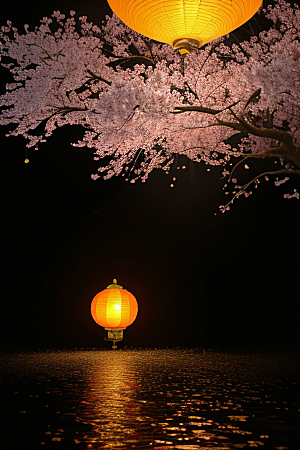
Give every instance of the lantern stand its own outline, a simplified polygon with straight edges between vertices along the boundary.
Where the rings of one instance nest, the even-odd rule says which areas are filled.
[[[112,349],[117,349],[117,346],[114,344],[123,340],[123,330],[126,328],[118,329],[105,328],[105,329],[107,332],[107,337],[104,338],[104,340],[109,341],[113,341]]]

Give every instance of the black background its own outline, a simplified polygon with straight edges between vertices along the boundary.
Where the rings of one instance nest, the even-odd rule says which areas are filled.
[[[219,213],[218,206],[229,201],[222,191],[221,168],[212,168],[208,173],[205,165],[193,163],[183,156],[177,158],[169,175],[159,171],[153,172],[146,183],[128,184],[121,178],[92,181],[89,175],[97,170],[92,150],[84,148],[73,148],[70,144],[82,136],[81,127],[66,127],[57,131],[38,151],[29,150],[30,164],[25,164],[25,139],[5,137],[6,127],[1,127],[1,342],[2,350],[73,347],[105,347],[104,332],[90,317],[90,303],[95,294],[110,284],[113,278],[136,296],[139,304],[139,313],[136,322],[126,330],[123,345],[147,347],[162,346],[182,346],[259,349],[296,349],[299,336],[299,240],[300,209],[298,200],[283,200],[283,194],[300,185],[296,179],[277,188],[272,182],[262,182],[248,199],[240,198],[226,214]],[[67,14],[70,9],[98,24],[110,10],[105,1],[52,1],[44,2],[26,1],[7,2],[1,8],[1,26],[9,18],[17,28],[28,22],[32,28],[39,20],[57,10]],[[260,171],[276,167],[270,162],[250,161],[250,171],[240,170],[239,174],[245,181]],[[1,93],[10,76],[1,68]],[[174,189],[169,188],[174,175],[177,179]],[[175,168],[186,165],[186,170]]]

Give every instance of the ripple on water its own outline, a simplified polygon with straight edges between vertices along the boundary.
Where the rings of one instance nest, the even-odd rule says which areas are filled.
[[[81,351],[41,352],[4,355],[1,359],[1,369],[3,432],[1,438],[2,449],[32,450],[36,448],[66,449],[75,448],[95,449],[106,448],[147,448],[164,449],[173,448],[185,450],[200,449],[230,449],[262,447],[266,449],[285,448],[298,450],[299,436],[298,427],[299,407],[297,403],[299,374],[297,360],[290,355],[243,355],[185,350],[168,350]]]

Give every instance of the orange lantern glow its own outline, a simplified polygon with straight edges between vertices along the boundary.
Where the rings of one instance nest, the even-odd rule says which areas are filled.
[[[139,33],[154,40],[169,44],[180,51],[182,54],[198,48],[212,40],[227,34],[240,26],[250,19],[257,11],[262,4],[262,0],[107,0],[113,12],[128,26]]]
[[[113,348],[116,348],[115,342],[123,340],[123,330],[133,323],[136,318],[138,311],[138,306],[135,297],[121,286],[117,284],[117,280],[115,278],[112,284],[102,291],[97,294],[92,301],[91,306],[91,314],[95,322],[104,328],[108,332],[106,340],[113,341]]]

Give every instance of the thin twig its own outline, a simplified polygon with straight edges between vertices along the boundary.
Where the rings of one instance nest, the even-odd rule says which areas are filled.
[[[179,111],[174,111],[171,113],[176,114],[185,112],[190,111],[200,112],[209,114],[214,115],[218,114],[226,110],[231,108],[239,103],[241,101],[238,101],[220,110],[209,108],[208,108],[201,106],[182,106],[174,107],[176,108],[174,109]]]
[[[281,170],[273,171],[268,171],[260,174],[255,177],[243,186],[240,189],[234,196],[225,206],[225,208],[231,204],[232,204],[234,200],[242,194],[250,185],[261,177],[264,176],[272,175],[285,174],[295,174],[300,175],[300,170],[290,169],[279,169]]]
[[[199,70],[197,78],[195,84],[195,90],[197,89],[197,85],[200,75],[201,72],[205,64],[213,52],[215,48],[215,44],[214,46],[213,44],[208,54]]]
[[[112,82],[109,81],[94,73],[89,69],[87,69],[87,72],[94,78],[103,82],[104,82],[110,86],[111,86]]]
[[[144,59],[151,62],[152,65],[156,64],[155,63],[153,59],[146,56],[137,55],[133,55],[125,58],[120,58],[119,61],[116,62],[119,64],[123,64],[131,60],[136,59]],[[120,60],[124,59],[123,60],[123,61]]]

